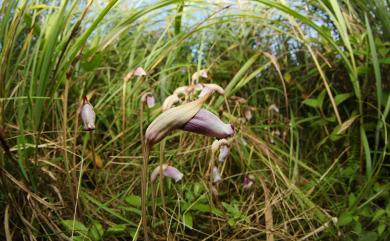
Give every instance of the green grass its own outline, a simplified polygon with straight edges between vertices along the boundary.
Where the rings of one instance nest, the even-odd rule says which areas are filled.
[[[209,78],[197,81],[215,83],[225,88],[225,97],[215,95],[205,105],[225,121],[234,124],[236,132],[232,140],[230,156],[223,165],[223,182],[218,185],[218,198],[212,195],[209,182],[205,175],[211,159],[211,145],[214,139],[180,131],[173,132],[161,143],[150,150],[149,173],[161,162],[170,163],[184,173],[184,179],[177,183],[165,177],[162,190],[157,180],[154,190],[165,194],[156,196],[156,217],[148,219],[150,240],[173,238],[180,240],[389,240],[390,217],[389,152],[390,71],[389,2],[384,0],[338,1],[334,0],[297,2],[261,0],[232,2],[231,6],[214,1],[180,0],[146,1],[140,5],[134,1],[83,1],[69,0],[47,1],[23,0],[18,1],[3,1],[0,10],[0,150],[1,180],[0,199],[2,223],[0,233],[0,240],[102,240],[142,240],[141,209],[141,179],[142,157],[141,133],[160,113],[163,102],[177,87],[192,84],[191,75],[200,69],[207,69]],[[91,134],[83,131],[79,113],[83,96],[87,96],[97,115],[96,130]],[[140,109],[142,93],[152,91],[158,104],[151,109]],[[138,66],[143,67],[149,75],[123,80],[127,73]],[[242,183],[245,175],[255,175],[255,184],[248,190],[243,189]],[[148,214],[153,213],[151,190],[148,186]],[[250,121],[244,121],[245,111],[251,109],[253,117]],[[93,159],[103,162],[103,168],[94,168]],[[279,112],[269,109],[274,104],[279,108]]]

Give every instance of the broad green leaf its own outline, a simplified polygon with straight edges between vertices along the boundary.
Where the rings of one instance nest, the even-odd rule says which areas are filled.
[[[126,197],[125,196],[125,201],[129,204],[135,207],[141,207],[141,198],[139,196],[135,195],[130,195]]]
[[[184,213],[182,219],[183,217],[183,221],[184,225],[192,229],[193,227],[193,221],[192,214],[187,212],[188,213]]]
[[[88,233],[88,235],[93,241],[97,241],[102,240],[102,239],[104,232],[103,226],[100,223],[96,222],[95,222],[91,227]]]
[[[319,108],[322,106],[320,105],[321,103],[318,99],[308,98],[310,99],[305,99],[307,100],[303,101],[303,105],[304,104],[311,107],[315,108]]]
[[[342,93],[344,94],[339,94],[334,97],[336,105],[339,105],[354,95],[351,93]]]
[[[66,230],[69,231],[79,231],[85,233],[89,230],[80,222],[76,220],[71,219],[69,220],[62,220],[61,223]]]
[[[340,226],[343,226],[348,225],[352,220],[353,222],[353,215],[350,213],[345,213],[341,214],[339,218],[337,223],[339,227]]]

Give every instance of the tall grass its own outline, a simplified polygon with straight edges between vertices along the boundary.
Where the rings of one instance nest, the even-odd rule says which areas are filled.
[[[1,189],[0,193],[2,225],[0,236],[3,240],[135,240],[142,237],[140,192],[142,158],[141,127],[146,127],[160,113],[161,102],[178,86],[191,84],[191,75],[200,69],[208,69],[209,80],[199,80],[215,83],[225,87],[225,97],[214,97],[207,106],[236,127],[230,155],[223,168],[223,181],[218,188],[218,199],[213,198],[205,174],[210,158],[211,139],[182,132],[175,132],[166,139],[163,154],[158,147],[150,149],[150,170],[163,161],[172,163],[186,175],[180,183],[163,180],[165,199],[157,198],[156,220],[150,228],[150,239],[175,238],[179,240],[265,240],[358,240],[386,240],[390,238],[389,163],[390,139],[388,134],[390,105],[389,52],[389,2],[384,0],[366,1],[275,1],[263,0],[230,2],[166,0],[137,3],[130,1],[80,1],[70,0],[46,1],[24,0],[19,1],[3,1],[0,10],[0,93]],[[81,130],[79,110],[83,96],[87,96],[98,115],[93,146],[90,135]],[[140,114],[140,96],[146,91],[151,91],[157,99],[157,106]],[[140,65],[146,70],[149,76],[124,80],[127,73]],[[242,188],[242,180],[250,173],[256,177],[254,186],[247,190]],[[244,122],[245,110],[252,110],[253,118]],[[103,162],[103,168],[93,170],[94,160]]]

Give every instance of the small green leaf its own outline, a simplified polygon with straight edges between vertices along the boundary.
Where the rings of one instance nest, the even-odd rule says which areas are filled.
[[[303,103],[304,104],[311,107],[315,108],[319,108],[320,106],[320,101],[316,99],[308,98],[310,99],[306,99]]]
[[[341,214],[338,221],[338,225],[340,226],[344,226],[350,223],[353,219],[353,217],[351,213],[345,213]]]
[[[378,238],[378,236],[376,232],[368,231],[370,232],[367,232],[361,235],[359,239],[357,240],[360,241],[376,241]]]
[[[378,234],[380,235],[384,232],[386,228],[386,224],[382,222],[378,225],[377,230]]]
[[[97,241],[102,240],[102,239],[104,232],[103,226],[100,223],[96,222],[91,226],[88,236],[94,241]]]
[[[183,214],[183,221],[184,225],[192,229],[193,227],[193,219],[191,213],[187,213],[189,212]]]
[[[89,230],[82,224],[82,223],[76,220],[70,219],[72,220],[62,220],[61,223],[67,231],[73,231],[71,230],[78,231],[85,233]]]
[[[337,106],[340,105],[340,104],[348,99],[354,95],[350,93],[342,93],[344,94],[340,94],[336,95],[334,99],[335,99],[335,102]]]
[[[348,206],[351,207],[355,204],[356,200],[356,195],[355,197],[354,193],[352,193],[349,195],[348,202]]]
[[[374,222],[378,220],[385,214],[385,210],[383,209],[379,209],[377,210],[376,210],[373,216],[372,222],[373,220]]]
[[[134,195],[130,195],[126,197],[125,196],[125,201],[129,204],[136,207],[140,207],[141,205],[141,198],[138,196]]]
[[[107,235],[112,235],[123,234],[127,227],[125,226],[127,225],[122,224],[118,224],[108,228],[106,232],[107,232]]]

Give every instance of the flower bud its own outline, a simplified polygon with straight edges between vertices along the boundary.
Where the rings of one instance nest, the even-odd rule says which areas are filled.
[[[199,79],[199,77],[206,78],[208,78],[207,70],[206,69],[202,69],[198,71],[193,74],[191,79],[193,80],[191,81],[195,81]]]
[[[174,104],[180,101],[179,97],[175,94],[168,96],[164,101],[162,107],[162,111],[164,112],[171,108]]]
[[[147,108],[152,108],[155,104],[155,99],[153,95],[149,92],[147,92],[143,94],[141,98],[142,103],[146,104],[149,107]]]
[[[91,131],[95,129],[95,121],[96,115],[94,111],[92,106],[87,99],[87,97],[84,97],[83,104],[80,111],[81,118],[83,122],[83,130],[87,131]]]
[[[214,166],[212,170],[212,179],[213,183],[217,183],[223,180],[222,179],[222,178],[220,173],[217,167]]]

